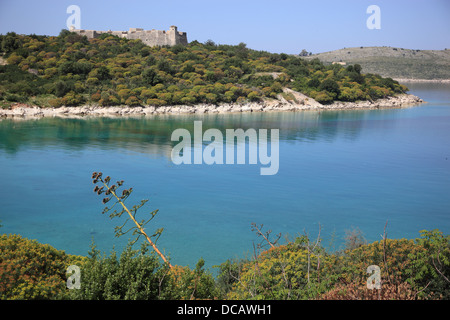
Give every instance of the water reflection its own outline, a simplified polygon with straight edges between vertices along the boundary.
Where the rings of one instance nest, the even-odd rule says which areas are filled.
[[[103,148],[126,149],[138,152],[169,156],[171,147],[177,142],[171,142],[170,138],[173,131],[178,128],[184,128],[193,133],[194,121],[199,120],[203,121],[203,131],[212,128],[220,129],[224,134],[226,129],[275,129],[280,129],[280,141],[315,141],[320,140],[331,141],[339,137],[352,140],[357,139],[363,129],[378,122],[372,117],[382,118],[384,128],[392,126],[395,121],[395,114],[399,110],[356,110],[354,111],[320,111],[256,113],[221,114],[185,115],[166,115],[132,118],[91,118],[79,119],[45,118],[34,120],[5,119],[0,122],[0,148],[11,154],[15,153],[24,148],[60,147],[65,149],[76,150],[87,148]]]

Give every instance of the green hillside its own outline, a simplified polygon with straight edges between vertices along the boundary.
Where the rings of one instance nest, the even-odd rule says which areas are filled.
[[[344,62],[347,64],[361,64],[363,73],[373,73],[378,74],[384,77],[390,77],[396,79],[420,79],[433,80],[450,79],[450,50],[417,50],[389,47],[357,47],[353,48],[348,48],[322,53],[312,55],[304,58],[308,60],[317,58],[326,64],[330,64],[334,62]]]
[[[0,65],[0,105],[6,109],[13,103],[18,102],[47,107],[86,105],[98,105],[102,106],[125,105],[131,106],[148,105],[154,106],[235,103],[255,102],[266,99],[276,99],[285,87],[298,91],[320,102],[373,100],[406,92],[408,88],[391,79],[362,74],[360,66],[325,65],[318,60],[307,60],[287,54],[277,54],[249,49],[244,42],[236,46],[215,44],[212,40],[203,44],[195,41],[186,46],[179,45],[171,47],[148,47],[139,40],[129,40],[106,34],[97,39],[91,39],[63,30],[58,37],[14,34],[0,35],[0,54],[7,65]]]

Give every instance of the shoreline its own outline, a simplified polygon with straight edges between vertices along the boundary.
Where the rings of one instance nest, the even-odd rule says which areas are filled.
[[[46,117],[74,118],[93,117],[113,117],[136,116],[147,116],[167,114],[206,114],[217,113],[221,114],[230,113],[253,112],[306,111],[346,110],[367,109],[379,109],[400,108],[418,105],[425,102],[422,99],[411,94],[401,94],[397,96],[373,101],[347,102],[338,101],[328,105],[324,105],[298,92],[293,91],[285,88],[285,92],[292,93],[295,99],[288,101],[280,96],[280,100],[267,100],[260,102],[253,102],[242,104],[226,104],[214,105],[208,104],[186,105],[164,106],[157,107],[151,106],[136,107],[122,106],[101,107],[96,105],[90,105],[73,107],[45,108],[20,104],[13,105],[11,109],[0,109],[0,119],[11,118],[32,118],[36,119]]]
[[[450,83],[450,79],[405,79],[397,78],[393,80],[395,80],[401,83],[401,82],[408,83]]]

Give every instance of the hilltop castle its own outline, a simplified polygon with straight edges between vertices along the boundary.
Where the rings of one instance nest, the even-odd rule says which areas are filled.
[[[140,28],[130,28],[129,31],[101,31],[91,30],[77,29],[71,28],[70,31],[85,36],[89,39],[97,38],[104,34],[109,34],[120,37],[128,39],[140,39],[144,43],[149,46],[166,46],[164,45],[173,46],[179,44],[186,45],[188,44],[186,32],[179,32],[176,26],[171,26],[168,31],[152,30],[144,30]]]

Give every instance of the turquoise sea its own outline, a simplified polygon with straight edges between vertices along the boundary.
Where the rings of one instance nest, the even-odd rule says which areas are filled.
[[[254,244],[261,241],[251,229],[251,223],[263,224],[263,231],[272,230],[271,235],[282,234],[284,239],[307,233],[312,237],[316,237],[320,227],[324,245],[331,250],[342,248],[346,229],[359,228],[368,241],[380,240],[386,223],[388,238],[417,238],[420,230],[438,228],[448,235],[450,230],[450,84],[407,84],[413,93],[424,99],[427,104],[403,109],[343,111],[259,113],[162,116],[130,119],[118,118],[11,120],[0,120],[0,215],[1,233],[16,233],[74,254],[86,255],[93,241],[102,252],[121,251],[129,237],[114,238],[114,228],[121,221],[102,215],[102,198],[93,192],[91,172],[100,171],[116,180],[124,180],[126,188],[133,187],[133,196],[126,201],[131,206],[143,199],[150,199],[137,216],[159,208],[159,213],[147,227],[149,233],[163,226],[164,231],[157,244],[176,264],[194,266],[200,257],[205,258],[207,268],[223,262],[228,258],[252,256]],[[260,176],[260,165],[173,165],[169,154],[175,143],[170,141],[171,133],[178,128],[186,128],[192,132],[194,120],[201,120],[205,129],[280,129],[279,172],[272,176]]]

